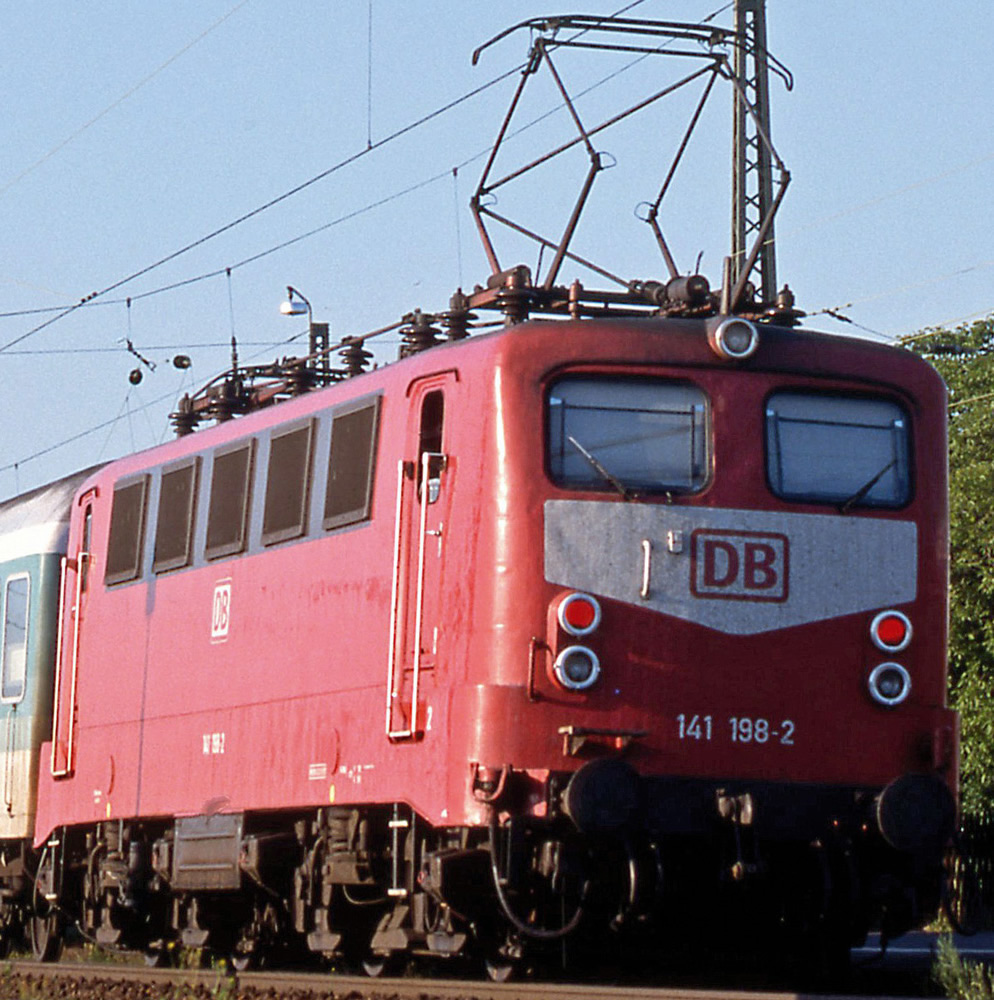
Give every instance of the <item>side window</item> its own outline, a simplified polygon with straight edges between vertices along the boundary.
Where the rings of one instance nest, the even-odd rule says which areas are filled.
[[[251,441],[215,454],[213,464],[208,515],[206,546],[206,557],[211,559],[244,551],[246,541],[250,495],[250,482],[254,443]]]
[[[547,410],[547,450],[550,476],[557,484],[571,489],[609,491],[691,492],[702,489],[708,481],[710,436],[709,413],[704,391],[691,384],[650,379],[594,377],[567,377],[550,386]]]
[[[0,668],[0,702],[13,703],[21,701],[25,692],[26,679],[28,624],[30,579],[26,574],[9,577],[4,590],[2,648],[2,664]]]
[[[153,571],[157,573],[189,565],[191,559],[196,493],[199,469],[199,458],[164,470],[162,474],[155,532],[155,545],[153,559]]]
[[[422,404],[419,438],[419,457],[425,453],[441,453],[443,440],[444,406],[444,398],[441,390],[436,390],[426,394]]]
[[[421,491],[425,465],[425,454],[442,454],[444,419],[444,397],[441,389],[426,393],[422,403],[419,432],[418,462],[416,471],[419,496]],[[441,482],[440,478],[444,460],[440,459],[428,459],[428,503],[433,503],[438,499]]]
[[[270,445],[263,519],[262,540],[264,544],[271,544],[302,536],[306,530],[310,472],[313,422],[272,436]]]
[[[148,477],[143,475],[140,479],[115,487],[113,498],[104,583],[115,584],[136,579],[141,571],[146,500]]]
[[[847,509],[854,506],[900,507],[909,501],[911,488],[909,423],[904,410],[894,402],[883,399],[785,391],[770,396],[766,408],[767,474],[772,491],[779,497],[794,501],[838,504]]]
[[[380,401],[379,397],[351,408],[347,407],[333,414],[329,463],[323,523],[327,530],[365,520],[370,517]]]

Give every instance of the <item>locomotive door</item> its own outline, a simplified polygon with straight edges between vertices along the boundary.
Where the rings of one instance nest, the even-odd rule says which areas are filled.
[[[82,526],[77,536],[71,540],[69,553],[63,558],[60,588],[60,599],[54,691],[51,773],[55,778],[71,776],[75,765],[77,714],[77,671],[80,637],[92,567],[92,527],[95,490],[83,495],[79,502],[83,510]]]
[[[414,384],[409,394],[411,421],[404,456],[398,464],[386,718],[386,735],[393,740],[420,739],[431,726],[431,709],[425,701],[426,684],[430,685],[438,661],[439,613],[441,602],[441,579],[447,515],[450,507],[448,461],[444,446],[446,388],[455,381],[454,373],[431,376]]]

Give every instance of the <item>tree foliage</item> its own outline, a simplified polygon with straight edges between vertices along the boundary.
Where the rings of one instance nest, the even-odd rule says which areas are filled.
[[[949,392],[950,537],[951,557],[950,584],[950,697],[952,705],[961,713],[963,808],[973,813],[990,811],[994,805],[994,681],[994,316],[951,331],[936,328],[908,339],[904,344],[931,362],[945,379]]]

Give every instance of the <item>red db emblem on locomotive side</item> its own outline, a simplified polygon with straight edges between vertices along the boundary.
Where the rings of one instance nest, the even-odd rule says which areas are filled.
[[[695,597],[753,601],[782,602],[788,598],[789,542],[785,535],[700,529],[693,532],[691,538],[691,591]]]

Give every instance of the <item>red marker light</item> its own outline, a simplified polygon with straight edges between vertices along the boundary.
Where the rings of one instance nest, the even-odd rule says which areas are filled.
[[[590,634],[599,626],[601,619],[601,608],[596,599],[589,595],[581,593],[572,593],[563,599],[559,606],[557,614],[560,626],[568,633],[575,636],[581,636]]]
[[[878,648],[885,652],[898,652],[904,650],[910,642],[912,634],[912,628],[911,623],[907,616],[900,612],[891,610],[882,612],[874,618],[870,629],[871,639]]]

